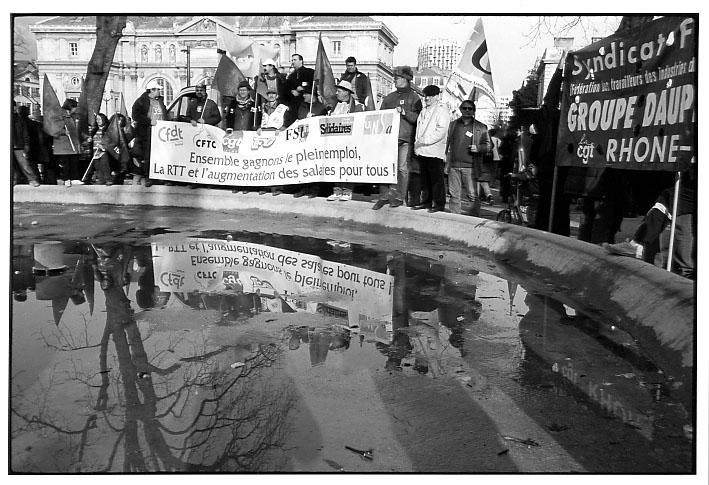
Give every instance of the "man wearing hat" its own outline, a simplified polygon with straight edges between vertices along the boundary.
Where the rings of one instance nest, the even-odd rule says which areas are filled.
[[[150,172],[149,169],[151,133],[152,127],[156,125],[158,120],[167,120],[167,111],[161,93],[161,87],[157,80],[153,79],[145,85],[145,91],[134,103],[132,107],[132,119],[135,124],[133,145],[138,149],[131,151],[140,167],[135,171],[137,175],[141,175],[146,177],[145,184],[146,188],[152,185],[152,181],[148,178]]]
[[[411,208],[417,210],[426,208],[430,212],[439,212],[445,209],[446,199],[444,179],[445,150],[450,120],[448,109],[440,105],[439,100],[440,88],[434,85],[428,85],[423,90],[425,106],[418,117],[415,136],[414,149],[419,161],[421,181],[427,198]]]
[[[461,118],[450,123],[446,148],[448,172],[448,181],[450,197],[449,206],[452,213],[461,214],[461,199],[463,195],[470,203],[469,215],[480,217],[480,202],[478,188],[478,179],[480,175],[483,155],[489,151],[490,144],[486,125],[475,119],[476,106],[472,100],[464,100],[460,106]]]
[[[233,98],[226,110],[226,129],[230,128],[237,131],[250,131],[254,129],[255,104],[250,94],[250,86],[248,81],[245,80],[240,82],[237,89],[237,96]]]
[[[330,114],[332,116],[364,111],[364,106],[360,103],[356,102],[354,98],[354,91],[351,84],[347,81],[340,81],[336,88],[337,103]],[[353,183],[341,182],[336,182],[333,188],[333,192],[326,200],[333,201],[337,200],[345,202],[351,200],[352,196]]]
[[[221,120],[221,116],[215,102],[207,97],[206,87],[204,83],[201,83],[195,86],[195,90],[196,98],[191,101],[186,114],[190,122],[193,126],[197,126],[198,123],[205,123],[213,126],[217,126]]]
[[[396,90],[385,97],[379,109],[395,109],[400,116],[400,122],[398,138],[398,158],[397,185],[380,184],[379,199],[372,208],[378,210],[388,203],[392,207],[397,207],[403,205],[408,189],[408,166],[413,147],[417,119],[422,107],[421,100],[411,87],[410,83],[413,78],[413,72],[409,66],[399,66],[394,69],[394,81]]]
[[[304,100],[303,94],[308,85],[312,85],[314,77],[314,70],[304,66],[302,55],[296,53],[291,56],[291,63],[293,70],[289,74],[286,80],[286,98],[293,110],[296,113],[300,105]]]

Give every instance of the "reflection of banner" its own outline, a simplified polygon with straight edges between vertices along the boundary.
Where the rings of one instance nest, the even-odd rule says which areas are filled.
[[[300,300],[313,300],[346,309],[355,316],[361,314],[373,319],[391,321],[393,276],[343,264],[323,260],[315,256],[252,243],[209,239],[190,239],[183,242],[155,242],[151,245],[156,285],[164,292],[194,292],[223,294],[258,293],[264,297],[280,297],[290,302],[295,296]]]
[[[695,19],[686,17],[665,17],[632,30],[612,35],[585,48],[567,55],[558,139],[557,165],[568,166],[607,167],[638,170],[684,170],[696,152],[697,44]]]
[[[247,186],[285,185],[314,182],[395,183],[396,177],[399,116],[394,116],[394,109],[373,112],[356,113],[340,116],[319,116],[297,121],[284,131],[236,131],[228,134],[221,129],[207,125],[193,126],[188,123],[159,121],[152,131],[150,178],[196,183]]]

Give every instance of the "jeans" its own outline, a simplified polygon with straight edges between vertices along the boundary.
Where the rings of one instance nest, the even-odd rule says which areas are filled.
[[[480,201],[478,193],[478,184],[477,179],[472,179],[472,168],[454,167],[450,167],[448,174],[448,184],[450,197],[449,204],[450,211],[457,214],[461,214],[461,196],[464,190],[466,199],[470,202],[471,206],[468,214],[477,217],[480,215]]]
[[[413,147],[412,143],[403,142],[399,141],[398,150],[398,157],[397,180],[397,184],[380,184],[379,189],[380,199],[384,200],[388,199],[391,203],[394,200],[403,201],[408,189],[408,165]]]
[[[23,149],[13,149],[14,156],[20,169],[29,182],[39,182],[39,177],[37,173],[33,167],[30,161],[25,157]]]

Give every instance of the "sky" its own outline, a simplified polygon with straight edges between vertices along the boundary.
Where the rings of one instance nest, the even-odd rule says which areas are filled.
[[[531,33],[536,31],[533,26],[540,20],[538,15],[512,15],[508,16],[482,16],[496,96],[510,96],[512,91],[520,88],[530,69],[534,68],[535,60],[542,55],[545,49],[553,46],[554,35],[546,33],[534,39]],[[384,22],[398,38],[399,42],[394,51],[394,61],[396,65],[407,64],[415,67],[417,63],[417,50],[419,45],[430,39],[441,38],[457,40],[463,47],[471,34],[478,16],[417,15],[413,16],[380,16],[374,15],[374,19]],[[621,17],[613,15],[600,15],[592,17],[585,17],[584,24],[586,31],[576,28],[559,36],[577,38],[580,46],[589,44],[592,37],[604,37],[613,33]],[[546,18],[560,31],[570,17],[554,17],[550,16]]]

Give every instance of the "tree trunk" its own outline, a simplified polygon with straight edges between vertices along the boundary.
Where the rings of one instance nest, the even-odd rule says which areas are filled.
[[[90,125],[94,122],[95,114],[101,112],[104,89],[119,40],[126,25],[127,16],[96,16],[96,41],[94,50],[88,65],[85,79],[79,102],[79,125],[82,132],[87,132]]]

